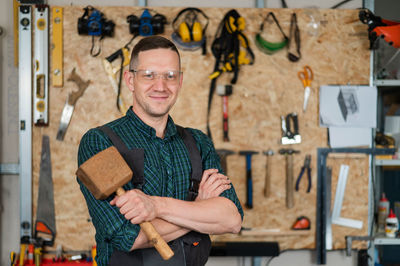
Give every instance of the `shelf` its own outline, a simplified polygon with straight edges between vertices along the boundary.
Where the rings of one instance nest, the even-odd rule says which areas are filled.
[[[376,237],[374,240],[374,244],[377,245],[400,245],[400,238],[396,238],[380,237]]]
[[[382,80],[374,80],[374,85],[377,86],[400,86],[400,80],[390,79],[386,80],[380,79]]]
[[[378,166],[400,166],[400,159],[385,159],[387,160],[381,159],[376,159],[375,163],[377,167]]]

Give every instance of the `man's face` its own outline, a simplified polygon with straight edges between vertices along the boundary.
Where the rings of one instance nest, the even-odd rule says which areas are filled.
[[[168,114],[169,111],[176,101],[180,89],[182,84],[182,75],[180,72],[179,58],[177,53],[169,49],[155,49],[151,50],[143,51],[138,54],[138,60],[137,65],[132,69],[136,72],[125,72],[125,79],[129,88],[133,94],[133,110],[140,116],[153,117],[162,117]]]

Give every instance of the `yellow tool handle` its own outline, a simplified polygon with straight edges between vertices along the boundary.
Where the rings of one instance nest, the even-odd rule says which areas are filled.
[[[10,254],[10,265],[13,266],[15,265],[16,259],[16,253],[12,251]]]
[[[22,266],[24,265],[25,256],[26,250],[26,246],[28,245],[24,244],[21,244],[20,250],[19,265]]]
[[[19,10],[20,2],[19,4],[18,0],[13,0],[13,11],[14,23],[13,27],[14,33],[14,66],[17,67],[18,67],[19,63],[19,50],[18,52],[19,46]]]
[[[41,261],[42,249],[41,247],[35,247],[34,252],[34,258],[35,266],[39,266],[41,265]]]
[[[174,253],[169,246],[156,230],[153,225],[149,222],[144,222],[140,224],[141,229],[144,231],[150,243],[152,243],[155,248],[159,253],[164,260],[168,260],[169,259],[174,255]],[[125,194],[125,190],[121,187],[117,189],[116,194],[119,196]]]

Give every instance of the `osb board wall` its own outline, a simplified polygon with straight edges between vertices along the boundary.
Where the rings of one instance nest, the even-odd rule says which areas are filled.
[[[278,241],[282,249],[315,248],[316,186],[316,147],[327,147],[327,130],[318,126],[318,89],[321,84],[368,84],[369,58],[367,29],[358,19],[358,12],[354,10],[237,9],[247,22],[245,31],[256,58],[254,65],[241,67],[238,81],[229,100],[229,114],[230,142],[222,142],[222,125],[221,100],[219,96],[214,95],[210,119],[215,147],[234,150],[236,154],[228,157],[228,174],[244,207],[245,199],[245,158],[236,153],[241,150],[257,150],[259,154],[253,156],[254,208],[250,210],[245,209],[244,227],[253,228],[257,236],[245,235],[233,235],[215,236],[213,241]],[[94,244],[94,229],[91,224],[85,201],[76,182],[74,174],[77,166],[77,151],[80,139],[87,130],[122,116],[115,106],[116,97],[102,65],[101,60],[126,44],[130,38],[126,17],[131,14],[141,15],[142,9],[138,7],[99,7],[106,17],[114,21],[116,25],[114,38],[105,38],[102,44],[102,53],[97,59],[90,56],[91,37],[77,35],[77,20],[84,13],[81,6],[64,6],[64,67],[65,75],[63,88],[50,87],[50,104],[49,127],[33,127],[33,214],[36,208],[42,134],[50,136],[57,232],[56,244],[62,244],[65,249],[87,249]],[[177,124],[198,128],[205,131],[207,101],[210,82],[208,76],[212,71],[215,60],[209,48],[219,22],[229,8],[203,8],[210,19],[208,31],[208,54],[202,57],[200,50],[193,52],[181,51],[184,80],[179,98],[171,114]],[[285,161],[283,155],[279,155],[281,131],[280,116],[292,112],[298,112],[302,143],[291,146],[302,153],[295,155],[294,175],[296,179],[307,153],[312,155],[312,191],[306,194],[306,178],[302,181],[300,191],[295,193],[295,207],[289,210],[285,205]],[[288,62],[286,49],[271,56],[264,54],[255,47],[254,38],[262,19],[269,11],[273,11],[278,18],[284,31],[288,34],[292,12],[296,12],[301,33],[301,60],[296,63]],[[362,219],[364,224],[363,230],[350,231],[358,236],[366,233],[368,175],[365,163],[349,161],[352,165],[350,183],[353,179],[356,183],[347,186],[346,195],[342,213],[345,217]],[[61,113],[69,92],[77,90],[76,84],[66,80],[74,67],[83,80],[91,80],[90,86],[78,101],[64,141],[57,141],[56,137]],[[302,113],[303,87],[296,74],[305,65],[309,65],[315,71],[307,113]],[[272,195],[268,198],[263,197],[266,157],[261,152],[272,148],[276,153],[272,158]],[[312,230],[298,233],[289,229],[299,215],[310,217]],[[350,230],[334,227],[335,248],[344,248],[344,237]],[[168,22],[172,21],[181,8],[151,8],[167,16]],[[321,22],[317,33],[309,31],[310,13]],[[233,75],[224,72],[217,84],[228,84]],[[267,38],[271,41],[279,41],[279,33],[270,25],[271,33]],[[123,84],[122,91],[125,102],[130,103],[130,94]],[[170,37],[173,29],[168,24],[165,29],[165,36]],[[339,163],[333,160],[333,166],[338,167]]]

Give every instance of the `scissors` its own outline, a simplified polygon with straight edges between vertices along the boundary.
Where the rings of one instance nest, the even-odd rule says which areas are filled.
[[[299,71],[298,74],[299,79],[302,81],[304,89],[304,95],[303,110],[305,113],[307,106],[311,90],[311,82],[313,79],[313,72],[311,68],[307,65],[303,67],[304,71]]]

